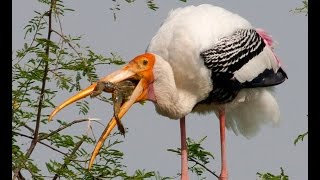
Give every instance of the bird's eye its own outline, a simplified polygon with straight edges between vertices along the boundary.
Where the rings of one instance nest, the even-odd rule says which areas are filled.
[[[144,59],[143,61],[143,65],[147,65],[148,64],[148,60]]]

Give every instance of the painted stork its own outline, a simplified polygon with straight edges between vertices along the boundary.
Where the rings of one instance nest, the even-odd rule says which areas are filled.
[[[225,127],[230,128],[237,134],[239,133],[247,137],[254,135],[264,123],[271,122],[275,123],[279,121],[280,113],[279,107],[272,93],[272,87],[285,81],[287,75],[281,67],[279,60],[274,53],[273,40],[264,30],[255,28],[245,19],[220,7],[207,4],[196,6],[189,6],[172,10],[156,34],[152,39],[145,53],[137,56],[122,68],[101,79],[67,100],[55,109],[50,116],[49,121],[59,111],[66,106],[89,95],[96,90],[97,82],[109,82],[114,83],[128,80],[138,82],[129,100],[122,104],[118,117],[122,117],[134,103],[146,100],[152,101],[158,113],[171,119],[180,119],[181,141],[181,165],[182,179],[188,179],[187,151],[186,144],[185,115],[194,112],[201,113],[214,112],[219,119],[220,125],[221,155],[221,173],[219,179],[224,180],[228,179],[226,154]],[[105,140],[117,123],[114,116],[100,138],[92,154],[89,169]]]

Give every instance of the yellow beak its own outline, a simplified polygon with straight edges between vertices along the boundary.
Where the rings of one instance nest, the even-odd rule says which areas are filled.
[[[139,56],[138,56],[131,61],[125,66],[121,69],[116,71],[98,81],[103,82],[108,82],[115,83],[120,82],[124,80],[131,79],[137,80],[139,81],[131,95],[128,101],[125,102],[120,108],[118,115],[119,121],[134,103],[148,99],[148,89],[149,85],[153,82],[153,77],[152,70],[154,63],[154,56],[150,54],[144,54]],[[48,120],[50,121],[57,113],[65,107],[74,102],[90,95],[95,89],[98,83],[94,83],[77,94],[71,97],[55,108],[55,109],[50,115]],[[117,123],[117,122],[114,116],[108,124],[95,147],[90,160],[89,165],[89,169],[90,169],[96,157],[108,136]]]

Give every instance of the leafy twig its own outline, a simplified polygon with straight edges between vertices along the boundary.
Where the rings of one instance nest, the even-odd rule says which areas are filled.
[[[298,136],[294,141],[294,145],[296,145],[299,141],[303,141],[304,138],[307,134],[308,136],[308,131],[304,133],[299,135]]]
[[[59,78],[64,78],[60,75],[58,75],[60,74],[54,71],[58,69],[59,68],[57,68],[53,70],[49,70],[49,72],[50,72],[55,76]],[[71,82],[72,81],[67,81],[67,83],[73,86],[76,86],[76,84]]]
[[[297,13],[306,13],[305,16],[309,15],[308,14],[308,0],[304,0],[303,2],[302,0],[303,6],[302,7],[298,7],[293,10],[289,10],[292,12]]]
[[[43,142],[42,143],[40,139],[39,138],[38,142],[43,145],[51,149],[64,155],[65,156],[67,156],[67,153],[65,153],[47,144]],[[13,133],[18,135],[24,137],[31,139],[33,139],[33,137],[27,135],[17,132],[13,132]]]
[[[82,139],[77,143],[72,151],[69,156],[66,156],[66,159],[60,170],[61,170],[67,167],[67,166],[70,162],[73,158],[74,160],[74,156],[76,152],[80,147],[84,141],[84,138]],[[57,172],[52,180],[56,180],[59,176]]]
[[[45,65],[44,72],[42,80],[42,85],[39,99],[37,115],[36,121],[36,125],[32,142],[31,142],[30,146],[27,151],[24,162],[26,162],[32,153],[38,141],[38,136],[40,125],[42,107],[43,103],[44,95],[46,84],[48,69],[48,65],[49,65],[48,61],[45,61]],[[50,8],[48,12],[49,22],[48,27],[48,31],[47,40],[50,40],[51,38],[52,26],[52,10],[56,0],[51,0],[51,3]],[[14,173],[13,180],[15,180],[17,177],[21,169],[21,167],[16,167],[14,171]],[[47,44],[45,51],[46,55],[46,56],[49,60],[49,52],[50,46],[48,41]]]
[[[62,34],[53,29],[52,32],[53,32],[60,36],[64,41],[65,42],[70,46],[68,47],[71,47],[76,53],[79,57],[81,59],[83,59],[81,55],[74,47],[67,38],[64,38],[66,37]]]
[[[219,176],[212,171],[208,169],[205,165],[208,163],[209,163],[209,157],[213,158],[214,159],[213,155],[209,152],[205,151],[201,145],[201,143],[205,140],[207,136],[205,136],[197,142],[196,142],[190,138],[187,138],[188,159],[188,161],[190,161],[196,163],[194,164],[200,166],[216,177],[219,178]],[[177,155],[181,155],[181,148],[176,148],[178,149],[167,149],[167,151],[173,152],[179,154]],[[194,170],[194,165],[193,167],[189,168],[190,170]],[[203,171],[200,172],[203,173]],[[197,174],[199,175],[198,172]]]
[[[74,124],[83,122],[87,121],[91,121],[93,120],[87,119],[79,119],[81,120],[76,120],[63,126],[59,128],[54,131],[53,131],[50,133],[41,137],[38,138],[41,140],[46,139],[51,136],[55,134],[68,127],[69,127]],[[97,121],[93,121],[95,122],[96,122],[102,125],[103,127],[104,125]]]
[[[257,174],[260,179],[261,180],[289,180],[289,179],[288,175],[285,174],[283,169],[284,168],[280,167],[281,172],[280,175],[276,175],[269,173],[260,173],[258,172]]]
[[[188,157],[189,161],[193,162],[199,165],[209,172],[210,173],[219,179],[219,176],[209,169],[204,165],[200,163],[195,159],[192,157]]]

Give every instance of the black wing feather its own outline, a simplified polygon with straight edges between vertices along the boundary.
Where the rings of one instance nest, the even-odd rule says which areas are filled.
[[[270,86],[282,83],[285,79],[287,77],[284,71],[280,68],[278,72],[274,73],[272,69],[270,70],[267,69],[262,73],[251,81],[249,82],[240,83],[237,79],[233,78],[234,72],[238,70],[256,56],[261,53],[266,45],[261,36],[253,29],[239,29],[232,34],[231,36],[222,38],[214,47],[200,53],[200,55],[203,59],[206,66],[212,71],[211,76],[213,86],[213,90],[210,92],[208,97],[200,102],[198,103],[212,103],[221,104],[231,102],[242,88],[249,88]]]

